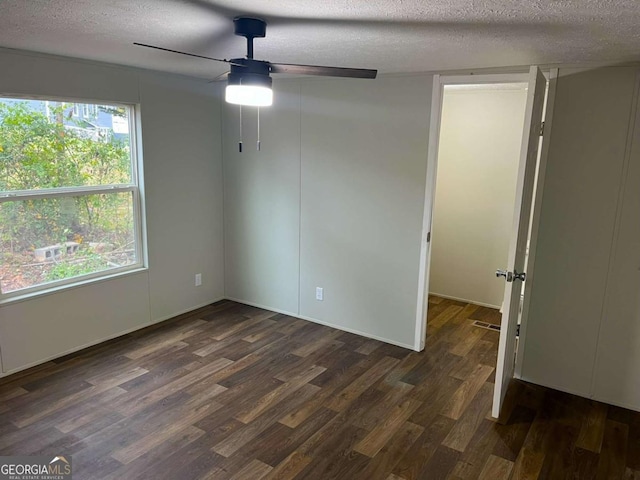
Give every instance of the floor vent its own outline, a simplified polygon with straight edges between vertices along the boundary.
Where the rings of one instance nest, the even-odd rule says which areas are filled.
[[[472,325],[482,328],[495,331],[500,331],[500,326],[481,321],[475,320]]]

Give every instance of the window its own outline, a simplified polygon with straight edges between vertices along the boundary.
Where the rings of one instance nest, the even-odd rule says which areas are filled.
[[[97,107],[96,105],[88,104],[82,104],[82,110],[84,119],[88,118],[92,118],[96,116],[97,112]]]
[[[89,105],[47,100],[0,98],[0,298],[4,299],[63,285],[73,284],[142,267],[141,205],[137,169],[133,122],[134,106],[122,105]],[[73,116],[79,108],[84,112],[102,112],[101,119],[105,125],[88,123]],[[114,117],[117,124],[126,123],[128,128],[113,130]]]

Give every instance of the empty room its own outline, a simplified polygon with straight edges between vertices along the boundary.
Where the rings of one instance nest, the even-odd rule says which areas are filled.
[[[606,2],[505,1],[469,2],[267,2],[263,0],[25,1],[0,1],[0,478],[77,479],[640,479],[640,36],[640,5],[634,0]]]

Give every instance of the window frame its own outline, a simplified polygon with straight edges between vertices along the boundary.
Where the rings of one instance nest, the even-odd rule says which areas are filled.
[[[96,116],[97,110],[97,105],[92,103],[82,103],[82,117],[85,119],[89,118],[93,118]]]
[[[104,100],[98,101],[64,97],[53,97],[38,95],[13,95],[0,93],[0,98],[8,98],[18,100],[37,100],[45,102],[61,102],[74,104],[74,113],[78,104],[91,102],[98,110],[99,106],[116,107],[124,107],[128,113],[130,162],[131,168],[131,183],[65,187],[27,190],[0,191],[0,203],[38,199],[72,197],[105,194],[131,193],[132,197],[133,227],[134,241],[137,261],[132,264],[52,281],[4,293],[0,288],[0,305],[9,302],[33,297],[109,279],[112,277],[139,272],[147,268],[147,250],[145,228],[145,217],[142,178],[141,174],[143,170],[141,147],[138,136],[140,117],[138,104],[134,104],[118,102],[104,103]]]

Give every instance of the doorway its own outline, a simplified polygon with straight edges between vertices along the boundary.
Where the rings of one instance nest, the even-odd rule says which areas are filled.
[[[496,269],[506,267],[512,225],[520,149],[527,96],[527,82],[456,85],[444,85],[431,234],[431,253],[429,277],[429,294],[439,297],[485,307],[499,311],[502,306],[505,284],[494,277]],[[499,324],[499,315],[488,315],[490,322]]]
[[[486,294],[494,282],[493,295],[488,301],[473,299],[474,303],[497,306],[500,290],[504,288],[494,397],[493,416],[499,415],[510,380],[514,377],[518,329],[521,312],[526,315],[527,292],[530,288],[525,271],[530,233],[535,237],[535,219],[539,199],[534,200],[542,140],[547,81],[538,67],[532,66],[527,74],[434,76],[427,172],[416,325],[416,350],[424,350],[428,320],[428,301],[433,260],[437,263],[433,278],[448,278],[453,287],[460,287],[466,277],[467,263],[479,263],[477,252],[484,253],[485,262],[480,261],[480,279],[475,281]],[[493,140],[485,142],[488,132],[481,128],[492,123],[487,115],[494,102],[477,102],[464,129],[454,125],[452,139],[440,135],[451,135],[448,126],[449,107],[445,109],[445,88],[452,92],[483,92],[482,96],[491,97],[490,91],[506,92],[510,89],[526,93],[524,115],[520,114],[519,130],[503,125],[503,132],[510,132],[506,143],[498,143],[499,135],[491,131]],[[449,213],[441,217],[443,222],[455,216],[451,212],[462,214],[463,220],[457,220],[459,230],[440,244],[462,243],[462,258],[453,259],[455,254],[444,260],[433,258],[432,235],[437,235],[436,208],[449,208]],[[491,228],[485,229],[481,219],[490,209],[498,213],[491,223],[511,212],[511,222],[501,222],[510,228],[493,225],[503,235],[499,241],[492,236]],[[512,146],[518,143],[515,178],[508,166],[513,164],[497,157],[513,157],[514,149],[510,148],[506,155],[498,154],[506,144]],[[449,194],[449,187],[436,187],[442,154],[445,184],[464,184],[462,190],[450,187],[458,193]],[[501,179],[500,186],[479,187],[491,174]],[[487,265],[504,258],[504,251],[495,247],[508,242],[508,252],[505,264]],[[495,286],[496,278],[492,271],[504,276],[503,287]],[[446,207],[436,207],[438,188],[445,196],[438,203]],[[522,102],[515,101],[513,111],[522,112]],[[445,163],[447,156],[454,158],[455,169]],[[474,165],[461,163],[461,158],[467,156]],[[465,110],[462,106],[457,116],[463,119]],[[441,231],[446,232],[445,223],[439,222]],[[483,143],[489,152],[480,153]],[[493,247],[495,256],[486,255]],[[456,104],[449,96],[447,104]],[[488,197],[480,202],[480,196]],[[498,168],[490,163],[497,162]]]

